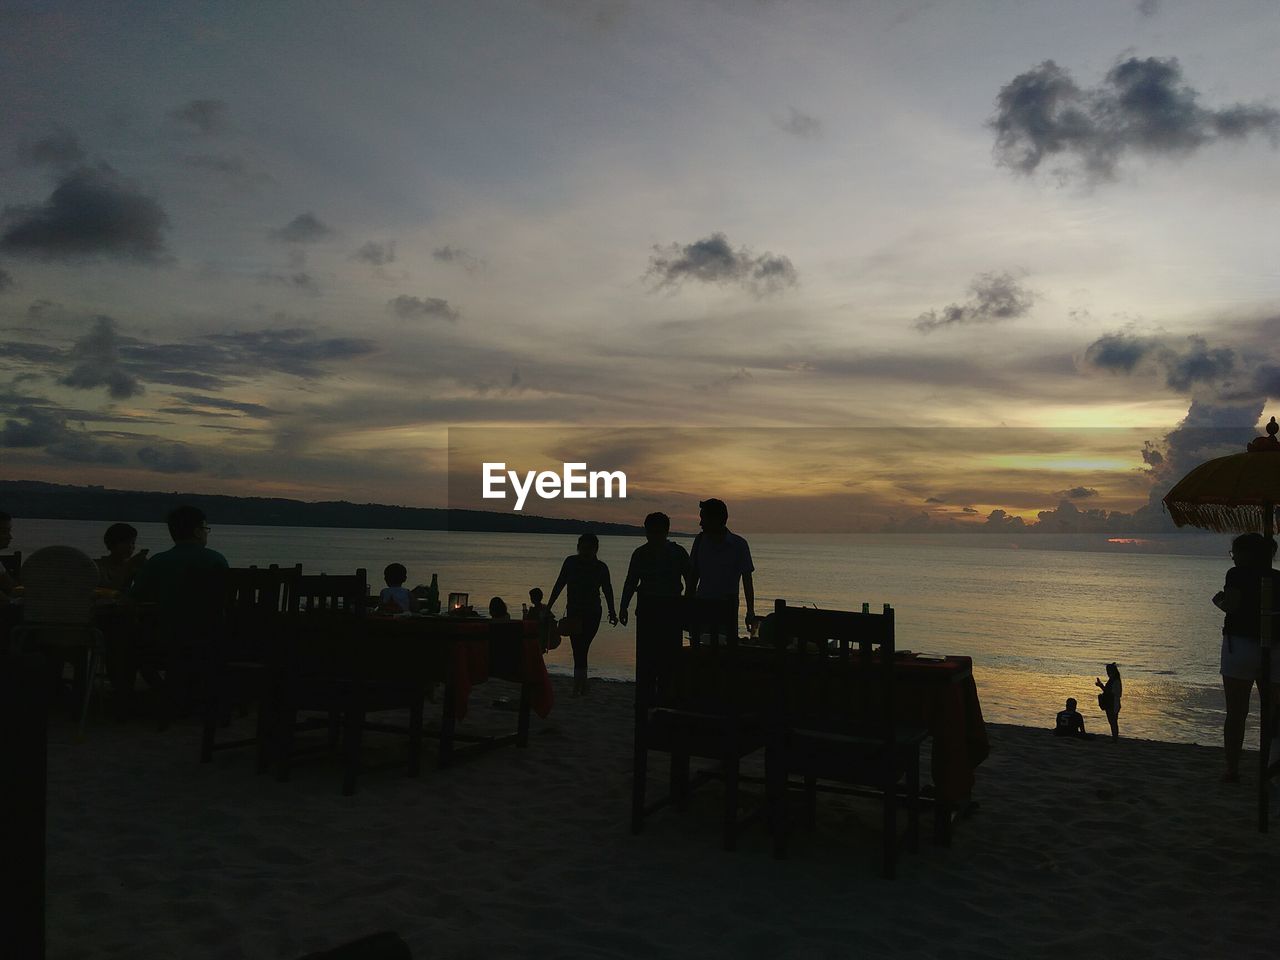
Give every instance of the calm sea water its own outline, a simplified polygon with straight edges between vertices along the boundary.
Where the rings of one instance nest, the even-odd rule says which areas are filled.
[[[1220,743],[1222,714],[1218,656],[1222,615],[1210,603],[1229,565],[1228,538],[1179,533],[1138,544],[1114,544],[1100,537],[1034,536],[749,536],[756,567],[757,610],[768,613],[774,599],[854,610],[863,602],[894,605],[900,648],[970,655],[987,720],[1046,727],[1069,695],[1078,699],[1090,729],[1106,730],[1093,683],[1107,661],[1118,661],[1124,680],[1121,735],[1188,742]],[[575,549],[572,536],[234,526],[213,526],[210,543],[236,565],[302,562],[305,571],[339,573],[365,566],[375,587],[387,562],[405,563],[413,586],[438,574],[441,592],[467,591],[478,610],[497,594],[517,613],[531,586],[540,586],[549,594],[562,559]],[[14,548],[28,551],[52,543],[67,543],[98,557],[105,523],[22,519],[16,522]],[[634,676],[634,631],[605,623],[591,650],[593,675],[622,679]],[[600,555],[610,569],[619,595],[628,559],[639,539],[603,537]],[[162,524],[139,524],[139,545],[161,550],[170,544]],[[548,656],[552,671],[571,671],[568,643]]]

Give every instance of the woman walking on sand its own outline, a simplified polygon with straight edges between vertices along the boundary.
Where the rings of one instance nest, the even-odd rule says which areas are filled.
[[[1105,684],[1100,678],[1095,678],[1095,683],[1102,691],[1098,697],[1099,705],[1106,715],[1110,726],[1113,742],[1118,741],[1118,715],[1121,705],[1122,683],[1117,664],[1113,662],[1106,665],[1108,679]]]
[[[587,694],[587,658],[589,647],[599,629],[602,617],[600,597],[602,591],[607,602],[609,622],[614,626],[618,622],[608,566],[597,558],[599,542],[595,534],[587,533],[579,536],[576,554],[568,556],[564,561],[548,602],[548,608],[553,607],[562,590],[567,589],[566,617],[574,660],[574,678],[573,697]]]

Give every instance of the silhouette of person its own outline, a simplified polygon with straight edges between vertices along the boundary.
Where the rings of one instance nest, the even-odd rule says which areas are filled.
[[[666,513],[654,512],[645,517],[644,524],[646,542],[635,549],[631,556],[620,600],[619,621],[625,626],[628,621],[628,607],[633,596],[638,596],[636,616],[636,644],[637,658],[651,655],[659,658],[654,664],[660,674],[665,675],[668,659],[676,654],[681,643],[681,622],[672,609],[663,609],[663,600],[692,594],[693,575],[689,555],[682,546],[668,539],[670,520]]]
[[[538,587],[534,587],[529,590],[530,603],[524,614],[524,619],[540,620],[545,617],[550,615],[549,607],[543,603],[544,595],[542,589]]]
[[[1258,533],[1247,533],[1233,538],[1231,554],[1235,565],[1227,571],[1223,589],[1211,601],[1224,612],[1220,664],[1226,709],[1224,724],[1224,743],[1226,767],[1222,778],[1224,782],[1239,782],[1239,765],[1253,685],[1260,682],[1261,648],[1261,579],[1269,573],[1272,582],[1273,610],[1280,602],[1280,571],[1271,569],[1271,560],[1275,553],[1275,543]],[[1272,683],[1273,727],[1280,682]],[[1272,635],[1276,637],[1276,626],[1273,620]],[[1274,759],[1276,747],[1273,742],[1272,755]]]
[[[748,543],[744,538],[728,530],[727,525],[728,512],[726,504],[718,499],[713,498],[699,502],[701,531],[694,539],[690,555],[695,595],[699,598],[733,598],[734,631],[736,627],[740,580],[746,603],[746,622],[748,626],[755,620],[753,572],[754,568]]]
[[[137,601],[158,603],[163,613],[180,613],[197,599],[189,593],[191,586],[188,575],[202,570],[223,569],[229,567],[225,556],[207,546],[210,532],[204,512],[192,505],[182,505],[171,511],[165,520],[174,545],[171,549],[150,556],[135,574],[130,594]]]
[[[1113,742],[1118,741],[1118,716],[1121,706],[1122,682],[1116,662],[1105,665],[1108,678],[1105,684],[1100,678],[1095,678],[1095,683],[1102,691],[1098,696],[1099,707],[1103,710],[1107,717],[1111,730]]]
[[[384,581],[386,585],[379,593],[379,609],[385,612],[411,612],[416,609],[416,604],[410,591],[404,585],[408,578],[407,568],[399,563],[391,563],[384,568]]]
[[[108,553],[96,561],[100,574],[102,586],[121,592],[127,591],[137,572],[146,561],[149,550],[145,549],[135,552],[138,530],[127,523],[115,523],[108,527],[103,538]]]
[[[494,620],[507,621],[512,620],[507,606],[501,597],[496,596],[490,599],[488,606],[489,617]]]
[[[7,549],[12,542],[12,516],[6,512],[0,511],[0,550]],[[0,597],[8,598],[14,596],[18,586],[16,582],[3,567],[0,567]]]
[[[574,659],[574,680],[573,697],[587,694],[587,658],[590,645],[598,631],[602,617],[599,593],[604,593],[611,625],[619,623],[614,606],[614,598],[608,566],[597,558],[599,542],[595,534],[585,533],[579,537],[576,554],[565,558],[547,606],[553,607],[561,592],[567,588],[566,618],[569,622],[569,633]]]
[[[1077,709],[1077,701],[1073,698],[1067,698],[1064,709],[1056,714],[1054,733],[1058,736],[1085,738],[1089,736],[1085,731],[1083,718]]]

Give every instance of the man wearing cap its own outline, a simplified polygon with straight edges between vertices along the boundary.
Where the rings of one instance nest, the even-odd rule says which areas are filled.
[[[713,498],[699,502],[701,532],[694,539],[690,555],[695,596],[699,598],[732,598],[736,625],[740,579],[746,602],[746,622],[748,626],[755,620],[753,573],[754,568],[747,540],[727,529],[728,506],[721,500]]]

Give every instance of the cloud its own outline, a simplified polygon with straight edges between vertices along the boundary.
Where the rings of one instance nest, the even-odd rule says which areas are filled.
[[[283,227],[270,231],[269,236],[274,240],[291,243],[313,243],[331,235],[334,231],[322,222],[310,211],[299,215]]]
[[[971,298],[964,304],[949,304],[941,312],[930,310],[916,318],[914,325],[917,330],[928,333],[943,327],[991,323],[1019,318],[1029,313],[1036,295],[1020,285],[1012,275],[1007,273],[984,273],[977,277],[970,286]]]
[[[459,248],[448,245],[436,248],[432,252],[432,256],[436,261],[444,263],[454,263],[461,266],[469,272],[475,271],[483,262],[464,249]]]
[[[267,418],[275,415],[276,411],[264,405],[256,403],[198,394],[184,393],[174,394],[176,399],[188,404],[224,411],[230,411],[257,418]]]
[[[179,442],[165,442],[138,448],[136,455],[138,460],[150,471],[169,474],[198,472],[203,464],[196,454],[187,444]]]
[[[10,289],[15,285],[12,275],[2,268],[0,268],[0,293],[4,293]]]
[[[1239,393],[1232,380],[1240,370],[1236,351],[1229,347],[1210,347],[1203,336],[1189,335],[1181,344],[1171,345],[1164,338],[1123,333],[1106,334],[1089,344],[1084,353],[1084,363],[1090,367],[1115,373],[1130,374],[1147,366],[1162,372],[1167,387],[1179,393],[1188,393],[1201,386],[1207,387],[1216,393]],[[1244,386],[1244,393],[1267,392],[1256,390],[1260,383],[1255,371],[1255,382]]]
[[[1217,109],[1201,107],[1198,92],[1184,81],[1177,58],[1132,57],[1118,61],[1096,88],[1081,89],[1066,70],[1049,60],[1015,78],[999,90],[996,114],[987,124],[996,134],[994,151],[997,163],[1027,176],[1035,172],[1045,160],[1062,159],[1067,165],[1058,171],[1063,178],[1078,174],[1090,182],[1114,179],[1119,162],[1129,153],[1151,156],[1185,156],[1209,144],[1261,134],[1280,145],[1280,111],[1262,104],[1236,104]]]
[[[1161,0],[1139,0],[1136,6],[1138,13],[1143,17],[1149,18],[1154,16],[1160,11]]]
[[[787,117],[775,120],[776,125],[785,132],[802,139],[815,139],[821,137],[823,130],[822,120],[803,112],[792,106],[789,110]]]
[[[459,311],[449,305],[447,300],[433,297],[423,298],[405,295],[400,295],[388,301],[388,306],[399,318],[408,320],[415,319],[437,318],[455,322],[460,316]]]
[[[1096,489],[1082,486],[1076,486],[1060,492],[1056,495],[1059,499],[1066,500],[1075,500],[1084,499],[1097,496],[1098,492]]]
[[[101,315],[96,318],[90,331],[75,341],[69,353],[76,366],[58,382],[64,385],[79,389],[92,389],[105,386],[113,399],[127,399],[143,392],[143,386],[135,376],[123,367],[120,357],[121,338],[114,319]]]
[[[766,253],[757,256],[744,246],[734,250],[724,233],[717,232],[705,238],[683,246],[673,243],[666,247],[655,247],[646,276],[659,288],[677,288],[687,280],[724,285],[740,285],[759,296],[775,293],[787,287],[794,287],[798,282],[798,274],[788,257]]]
[[[205,135],[217,133],[225,129],[229,111],[226,102],[215,99],[194,99],[170,111],[169,118],[188,126]]]
[[[946,502],[943,498],[935,497],[930,496],[923,501],[928,504],[942,504]]]
[[[626,0],[539,0],[539,4],[547,11],[587,25],[599,30],[608,30],[616,25],[627,9]]]
[[[312,295],[318,295],[320,291],[319,283],[308,273],[302,270],[286,274],[264,271],[258,275],[258,282],[282,286]]]
[[[380,242],[376,241],[369,241],[364,244],[352,255],[354,259],[379,267],[395,262],[396,258],[395,241]]]
[[[81,167],[63,177],[45,202],[36,206],[5,208],[3,219],[9,224],[0,237],[0,250],[16,255],[48,260],[71,260],[101,256],[146,262],[158,262],[165,252],[163,233],[170,223],[168,217],[157,201],[141,193],[105,164],[94,167]]]
[[[53,132],[35,141],[20,145],[17,152],[20,162],[27,166],[46,166],[64,170],[78,166],[86,161],[88,155],[74,133],[64,128],[58,126]]]
[[[88,431],[74,431],[67,427],[66,416],[55,409],[30,405],[20,405],[14,411],[14,416],[6,419],[0,431],[0,447],[30,449],[42,448],[55,457],[76,462],[118,464],[124,462],[124,452],[116,446],[96,440]]]

